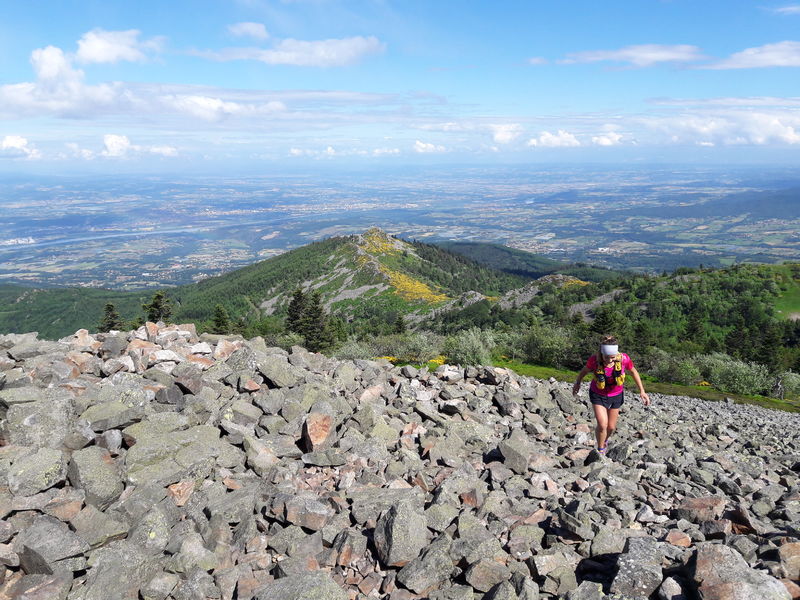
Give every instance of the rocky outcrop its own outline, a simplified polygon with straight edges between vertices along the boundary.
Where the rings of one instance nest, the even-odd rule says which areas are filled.
[[[630,397],[606,457],[593,450],[592,417],[587,403],[573,399],[568,384],[533,380],[499,368],[442,366],[435,373],[378,361],[338,361],[294,347],[288,352],[255,340],[196,334],[194,327],[148,324],[137,331],[90,335],[86,330],[56,342],[39,341],[34,334],[0,336],[0,599],[20,598],[185,600],[194,598],[280,600],[421,599],[446,600],[649,599],[782,600],[797,597],[800,574],[800,417],[759,408],[655,395],[649,410]]]

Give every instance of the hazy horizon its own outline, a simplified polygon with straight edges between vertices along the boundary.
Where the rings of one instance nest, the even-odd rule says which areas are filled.
[[[380,169],[422,165],[683,164],[797,165],[800,154],[800,95],[795,84],[800,63],[800,4],[790,2],[664,1],[551,4],[514,1],[490,3],[354,0],[279,0],[98,2],[47,0],[15,6],[0,27],[4,50],[0,55],[0,173],[256,173],[260,170]]]

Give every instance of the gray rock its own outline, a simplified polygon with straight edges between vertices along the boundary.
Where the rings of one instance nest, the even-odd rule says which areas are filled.
[[[588,581],[583,581],[578,587],[568,592],[566,596],[565,600],[603,600],[607,597],[603,593],[602,587],[600,584]]]
[[[89,545],[75,533],[70,530],[68,526],[57,519],[46,515],[42,515],[35,518],[31,526],[20,532],[14,541],[14,545],[20,557],[20,564],[27,574],[51,574],[67,570],[79,570],[65,566],[64,559],[78,556],[89,550]]]
[[[348,594],[335,583],[328,574],[320,572],[310,573],[290,576],[266,585],[258,589],[254,596],[254,600],[348,600]]]
[[[397,581],[407,588],[418,594],[425,594],[440,587],[452,574],[454,565],[449,553],[450,545],[450,539],[444,534],[438,538],[425,550],[423,554],[405,565],[397,574]]]
[[[61,449],[66,436],[72,427],[75,419],[75,407],[73,398],[69,395],[54,394],[51,390],[44,399],[10,406],[7,413],[7,424],[9,443],[39,448],[46,447],[56,449]]]
[[[121,477],[112,457],[106,449],[95,446],[73,452],[68,471],[69,482],[75,487],[83,490],[86,495],[86,503],[103,510],[119,497],[124,488]]]
[[[519,430],[514,430],[509,438],[503,441],[499,444],[498,449],[503,456],[505,466],[517,473],[524,475],[528,470],[528,465],[532,452],[529,441],[523,431]]]
[[[380,517],[375,528],[374,541],[378,555],[382,563],[388,566],[403,566],[416,558],[427,543],[427,523],[422,511],[422,506],[416,503],[404,501],[393,506]]]
[[[633,599],[640,600],[646,600],[658,589],[663,579],[661,562],[663,554],[654,538],[629,538],[627,542],[625,552],[619,556],[617,573],[611,585],[611,592],[629,596]]]
[[[688,600],[684,592],[682,587],[678,581],[671,577],[667,577],[662,583],[658,591],[658,600]]]
[[[42,448],[34,453],[15,460],[8,473],[8,487],[13,494],[19,496],[29,496],[48,489],[66,480],[67,466],[62,452],[49,448]]]
[[[96,550],[91,557],[84,587],[81,592],[80,600],[107,600],[111,598],[130,599],[137,598],[139,589],[159,571],[159,559],[149,555],[135,544],[125,540],[112,542]]]
[[[72,573],[58,573],[49,575],[43,574],[32,574],[24,575],[12,588],[8,597],[18,600],[66,600],[73,582],[73,578]]]
[[[719,598],[723,600],[791,600],[791,596],[784,585],[778,580],[761,571],[750,568],[738,552],[726,546],[715,544],[703,544],[698,546],[691,570],[692,579],[696,590],[701,598]]]
[[[482,592],[487,592],[499,583],[510,580],[511,573],[505,565],[492,559],[482,559],[469,567],[465,574],[466,581],[475,589]]]
[[[297,368],[289,364],[288,360],[285,356],[275,355],[264,357],[258,364],[258,370],[266,379],[272,387],[282,388],[294,386],[301,380]]]

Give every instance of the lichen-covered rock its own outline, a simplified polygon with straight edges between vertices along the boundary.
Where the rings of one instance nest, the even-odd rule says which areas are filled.
[[[388,566],[401,567],[415,559],[427,544],[427,523],[421,506],[411,502],[405,501],[393,506],[380,517],[375,528],[374,541],[381,562]]]
[[[64,481],[66,477],[67,467],[64,455],[61,451],[49,448],[42,448],[29,455],[21,457],[14,461],[8,472],[8,486],[13,495],[24,496],[29,496],[48,489]]]
[[[297,575],[287,577],[261,587],[254,596],[254,600],[349,600],[346,592],[334,582],[328,574],[320,572]]]
[[[97,446],[92,446],[73,452],[68,471],[68,477],[73,487],[84,490],[86,497],[86,503],[92,505],[101,510],[107,508],[122,493],[124,486],[117,467],[108,450]]]

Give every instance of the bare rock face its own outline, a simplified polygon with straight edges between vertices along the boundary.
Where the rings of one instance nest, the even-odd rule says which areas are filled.
[[[702,598],[712,600],[790,600],[790,596],[785,586],[779,581],[762,572],[750,568],[741,556],[731,548],[721,545],[704,544],[697,549],[693,576],[693,580],[698,592]]]
[[[384,360],[341,361],[298,348],[269,348],[263,339],[197,334],[193,326],[150,323],[136,331],[92,334],[84,330],[57,342],[42,341],[34,334],[0,336],[0,599],[141,600],[477,600],[783,600],[800,594],[800,417],[759,408],[653,395],[649,411],[628,402],[607,455],[594,451],[590,404],[573,399],[568,384],[520,377],[507,369],[443,365],[434,372],[411,366],[399,368]]]

